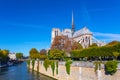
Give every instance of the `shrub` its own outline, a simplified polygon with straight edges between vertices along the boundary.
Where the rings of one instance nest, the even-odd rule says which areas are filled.
[[[105,73],[108,74],[113,75],[117,70],[117,63],[119,63],[115,60],[113,61],[108,61],[105,65]]]
[[[44,60],[44,64],[43,64],[45,68],[46,72],[47,71],[47,67],[48,68],[50,64],[50,60],[46,59]]]
[[[51,67],[53,76],[54,76],[55,64],[54,60],[52,60],[51,63]]]
[[[101,70],[101,62],[99,61],[95,62],[94,63],[95,67],[94,70],[95,68],[95,73],[96,73],[98,69]]]
[[[108,46],[96,47],[92,47],[80,50],[75,50],[71,51],[71,57],[75,58],[86,57],[100,57],[98,56],[105,57],[103,56],[109,57],[113,56],[113,52],[118,52],[119,54],[120,50],[120,43],[112,46]]]
[[[38,67],[37,65],[37,70],[39,73],[39,61],[37,61]]]
[[[32,60],[32,70],[34,70],[34,68],[35,60]]]
[[[27,60],[27,65],[30,66],[30,60]]]
[[[58,61],[56,61],[56,74],[58,74]]]
[[[69,76],[70,74],[70,65],[72,62],[73,61],[70,60],[66,61],[65,65],[66,67],[66,71]]]
[[[58,50],[54,49],[56,50],[50,50],[49,54],[50,52],[49,57],[51,59],[61,59],[65,57],[66,56],[64,51]]]

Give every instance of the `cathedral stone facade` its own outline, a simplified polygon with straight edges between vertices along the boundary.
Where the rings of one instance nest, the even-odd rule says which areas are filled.
[[[52,30],[51,39],[51,43],[53,43],[54,38],[57,36],[66,36],[71,39],[75,41],[80,43],[81,44],[83,48],[87,48],[88,47],[94,43],[95,43],[99,46],[102,46],[106,44],[104,43],[103,42],[96,39],[95,41],[95,37],[94,39],[93,34],[86,26],[79,30],[75,31],[75,28],[73,14],[72,15],[72,28],[70,29],[65,29],[61,31],[59,28],[53,28]]]

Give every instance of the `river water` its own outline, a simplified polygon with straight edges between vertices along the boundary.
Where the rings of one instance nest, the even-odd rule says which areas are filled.
[[[33,71],[27,69],[27,65],[26,62],[23,62],[23,63],[13,66],[5,68],[0,69],[0,80],[55,80],[53,79],[52,79],[43,75],[40,74],[40,73]]]

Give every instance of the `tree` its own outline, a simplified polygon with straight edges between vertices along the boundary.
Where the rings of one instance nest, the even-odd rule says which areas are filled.
[[[8,63],[6,62],[10,59],[8,57],[9,51],[10,50],[7,50],[3,49],[5,50],[0,50],[0,60],[2,64]]]
[[[65,51],[66,55],[70,56],[69,55],[71,54],[69,54],[71,50],[72,44],[72,39],[70,39],[66,36],[56,36],[52,44],[51,49],[52,50],[56,49],[59,50]]]
[[[113,75],[117,70],[117,66],[118,62],[114,60],[115,61],[108,61],[105,65],[105,73],[108,74]]]
[[[4,57],[8,57],[9,51],[10,50],[1,50]]]
[[[117,58],[120,54],[119,52],[113,52],[113,56],[117,59]]]
[[[59,50],[55,49],[54,50],[50,50],[49,58],[56,59],[61,59],[65,57],[66,56],[64,51]]]
[[[29,51],[30,58],[33,59],[38,58],[38,57],[39,51],[38,53],[37,49],[33,48]]]
[[[116,45],[120,43],[119,41],[111,41],[113,42],[109,42],[106,46],[111,46]]]
[[[53,43],[52,44],[51,49],[53,49],[64,50],[64,48],[67,38],[68,40],[67,36],[56,36],[54,39]]]
[[[81,44],[77,42],[73,42],[72,49],[73,50],[78,50],[83,49],[82,45]]]
[[[24,58],[23,57],[23,53],[16,53],[17,60],[18,59]]]
[[[46,55],[47,53],[48,52],[44,49],[42,49],[41,51],[40,49],[40,54]]]
[[[95,43],[93,43],[93,44],[88,47],[97,47],[99,46]]]

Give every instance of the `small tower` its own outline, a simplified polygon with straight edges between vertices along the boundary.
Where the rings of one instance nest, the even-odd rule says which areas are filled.
[[[51,44],[56,36],[60,36],[61,33],[59,28],[54,28],[52,29],[51,38]]]
[[[72,35],[72,37],[75,31],[74,19],[74,16],[72,11],[72,30],[71,28]]]

